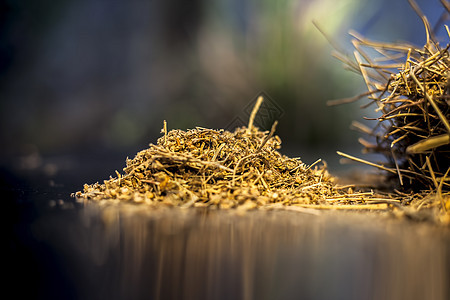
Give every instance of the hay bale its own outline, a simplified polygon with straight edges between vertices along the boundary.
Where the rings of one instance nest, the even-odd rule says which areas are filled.
[[[366,152],[383,154],[387,159],[387,164],[368,163],[397,177],[398,188],[405,190],[424,190],[435,189],[450,190],[450,178],[448,178],[450,155],[450,71],[449,44],[441,46],[432,32],[427,19],[416,5],[410,1],[424,23],[427,35],[427,42],[421,49],[406,43],[387,43],[372,41],[352,31],[355,61],[339,56],[349,67],[361,74],[369,92],[349,100],[352,101],[368,95],[370,102],[363,106],[376,105],[375,111],[380,114],[374,127],[370,129],[358,122],[353,122],[353,127],[373,137],[374,143],[365,139],[359,139]],[[450,29],[445,24],[445,28],[450,39]],[[350,101],[333,101],[331,105]],[[356,159],[347,155],[351,159]]]
[[[422,20],[426,30],[426,44],[421,48],[405,43],[386,43],[368,40],[352,30],[354,53],[354,60],[338,51],[335,56],[345,63],[347,67],[361,75],[367,86],[368,92],[351,98],[329,101],[330,105],[353,102],[367,96],[370,102],[362,107],[363,109],[375,104],[375,110],[380,116],[374,119],[377,123],[372,129],[356,121],[352,123],[352,127],[369,136],[373,141],[360,138],[360,142],[363,146],[363,152],[383,154],[386,159],[384,163],[372,162],[343,153],[337,152],[346,158],[373,166],[385,171],[390,182],[391,190],[404,205],[397,208],[410,216],[417,216],[421,210],[428,209],[440,221],[450,225],[450,67],[449,42],[444,46],[440,45],[426,17],[414,1],[409,0],[410,4]],[[450,19],[450,2],[441,0],[444,9],[443,17]],[[450,31],[448,25],[443,26],[450,40]]]

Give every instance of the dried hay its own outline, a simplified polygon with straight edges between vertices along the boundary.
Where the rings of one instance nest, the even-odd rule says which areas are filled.
[[[374,163],[339,152],[344,157],[376,167],[387,172],[391,181],[397,183],[393,186],[404,204],[410,204],[410,211],[418,211],[424,208],[433,208],[446,222],[450,222],[450,179],[449,175],[450,149],[450,69],[449,44],[441,47],[427,19],[414,1],[410,0],[410,4],[424,23],[427,41],[423,48],[418,48],[406,43],[385,43],[369,40],[354,32],[349,32],[353,36],[354,60],[336,52],[336,57],[344,62],[348,68],[360,74],[366,83],[368,92],[352,98],[330,101],[331,105],[353,102],[368,95],[370,102],[362,107],[365,108],[372,104],[376,105],[375,111],[380,114],[374,127],[370,128],[358,122],[353,122],[352,127],[372,137],[375,142],[359,139],[364,148],[363,152],[383,154],[387,159],[387,163]],[[444,19],[450,17],[450,2],[441,1],[444,7]],[[444,25],[447,34],[450,39],[449,27]],[[399,180],[391,180],[394,176]]]
[[[353,186],[340,186],[334,183],[334,178],[328,172],[325,164],[318,168],[319,160],[309,167],[298,158],[290,158],[277,152],[281,144],[280,138],[274,134],[276,122],[270,132],[262,132],[253,126],[253,121],[263,97],[260,97],[251,115],[248,127],[238,128],[233,132],[198,127],[189,131],[175,130],[167,131],[167,126],[164,122],[163,136],[159,138],[156,145],[150,144],[149,148],[139,152],[133,159],[127,159],[123,175],[116,171],[118,176],[102,182],[84,186],[84,190],[75,193],[76,198],[103,201],[117,200],[138,203],[144,203],[154,207],[169,206],[192,207],[204,207],[224,209],[236,208],[240,210],[259,208],[283,208],[305,212],[309,208],[344,208],[342,204],[358,204],[354,207],[346,206],[345,208],[360,209],[385,209],[392,200],[377,196],[372,191],[364,192],[353,192]]]

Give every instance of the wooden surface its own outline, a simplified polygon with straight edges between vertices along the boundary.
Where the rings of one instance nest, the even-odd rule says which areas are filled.
[[[66,210],[49,218],[43,218],[33,225],[39,240],[44,241],[53,249],[58,249],[59,265],[66,275],[80,299],[335,299],[449,299],[450,265],[450,235],[448,230],[431,225],[400,220],[384,213],[321,211],[317,214],[286,211],[253,211],[244,213],[182,209],[152,211],[136,205],[101,206],[91,203],[82,208]]]

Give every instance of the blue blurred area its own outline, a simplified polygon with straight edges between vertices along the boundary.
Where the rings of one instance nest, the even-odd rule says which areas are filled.
[[[383,41],[406,40],[420,46],[425,42],[424,26],[406,1],[332,0],[234,1],[217,0],[211,1],[143,1],[77,0],[52,1],[10,0],[1,3],[0,56],[0,117],[2,153],[4,157],[32,150],[42,154],[73,153],[95,151],[126,153],[132,157],[136,151],[156,142],[164,119],[168,122],[169,129],[201,127],[226,128],[263,90],[283,111],[277,130],[288,154],[319,158],[342,148],[358,153],[357,134],[349,130],[350,121],[361,118],[365,113],[358,108],[361,103],[336,107],[326,107],[327,100],[355,95],[365,90],[362,78],[343,69],[342,64],[330,56],[332,48],[312,24],[313,19],[348,52],[352,51],[347,30],[353,29],[372,39]],[[417,1],[432,24],[437,24],[443,12],[440,1]],[[445,37],[442,24],[439,33]]]

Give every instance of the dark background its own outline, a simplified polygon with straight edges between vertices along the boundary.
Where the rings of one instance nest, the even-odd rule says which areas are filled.
[[[197,126],[234,129],[236,117],[243,126],[248,120],[247,107],[263,91],[282,112],[260,123],[262,129],[269,129],[274,118],[279,119],[278,133],[284,142],[282,151],[310,163],[323,157],[335,168],[338,164],[336,149],[358,154],[357,134],[349,130],[350,121],[373,114],[371,110],[360,111],[360,103],[335,107],[326,107],[326,100],[352,96],[366,90],[363,81],[358,75],[345,70],[340,62],[330,56],[332,47],[312,24],[313,19],[349,53],[353,51],[347,31],[352,28],[372,39],[389,42],[403,40],[422,46],[425,41],[424,26],[406,1],[370,0],[272,1],[175,1],[111,1],[107,0],[51,1],[1,1],[0,62],[0,135],[2,160],[22,168],[42,167],[41,157],[86,154],[101,159],[113,156],[119,158],[114,168],[121,169],[126,156],[131,156],[151,143],[155,143],[162,127],[163,120],[167,120],[169,129],[188,129]],[[440,1],[417,1],[433,25],[437,23],[443,11]],[[438,33],[445,37],[441,21]]]

